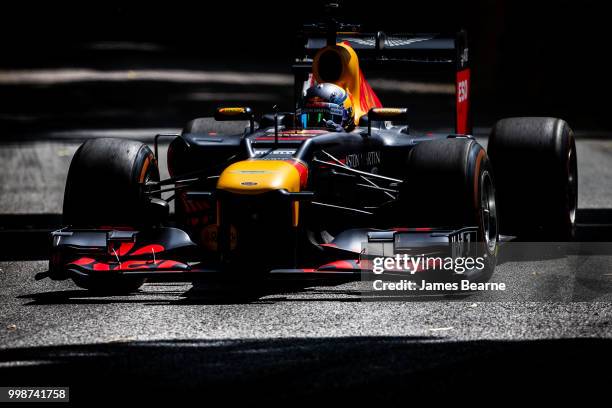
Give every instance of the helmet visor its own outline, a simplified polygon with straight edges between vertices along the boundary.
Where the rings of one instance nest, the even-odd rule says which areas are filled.
[[[338,125],[342,125],[344,117],[344,109],[338,105],[330,103],[319,103],[315,104],[309,105],[301,109],[300,120],[303,128],[325,128],[328,121],[331,121]]]

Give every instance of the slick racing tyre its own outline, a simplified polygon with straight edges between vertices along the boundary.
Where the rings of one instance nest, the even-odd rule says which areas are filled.
[[[407,219],[408,225],[416,227],[431,227],[455,229],[467,227],[477,227],[477,242],[473,244],[471,257],[483,257],[484,267],[464,271],[453,277],[477,282],[487,281],[495,269],[498,244],[498,233],[494,178],[486,152],[474,139],[462,137],[421,142],[410,151],[407,162],[407,173],[400,192],[401,210]]]
[[[149,147],[140,142],[108,138],[90,139],[79,147],[73,158],[69,169],[64,196],[63,213],[64,223],[75,227],[123,226],[136,227],[148,224],[146,206],[147,200],[142,191],[142,184],[148,181],[159,181],[159,173],[155,159]]]
[[[577,160],[575,139],[572,131],[566,122],[560,119],[540,117],[505,118],[497,122],[492,130],[488,144],[488,151],[496,179],[498,206],[502,232],[515,235],[524,240],[570,241],[575,237],[578,190]]]
[[[74,156],[70,165],[66,185],[63,208],[64,223],[74,228],[125,227],[137,228],[149,224],[147,205],[147,200],[142,191],[142,184],[148,181],[159,181],[159,173],[154,156],[148,146],[139,142],[120,139],[102,138],[89,140],[79,147]],[[73,276],[73,281],[79,286],[97,292],[128,292],[136,290],[144,283],[144,279],[132,279],[116,276]]]

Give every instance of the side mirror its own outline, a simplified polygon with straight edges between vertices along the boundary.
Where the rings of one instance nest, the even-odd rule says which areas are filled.
[[[367,124],[368,122],[368,136],[372,135],[371,134],[371,123],[374,121],[407,121],[408,117],[408,108],[373,108],[369,110]]]
[[[221,108],[217,108],[214,114],[214,119],[217,121],[233,121],[248,120],[250,124],[250,133],[254,133],[254,115],[250,107],[223,107]]]

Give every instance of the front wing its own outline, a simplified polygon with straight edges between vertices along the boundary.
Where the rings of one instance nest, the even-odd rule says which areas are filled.
[[[143,231],[110,229],[82,230],[61,229],[51,234],[52,245],[49,271],[38,274],[37,278],[65,279],[75,275],[118,275],[175,280],[192,280],[216,276],[230,276],[232,271],[222,264],[213,264],[203,259],[199,248],[184,231],[176,228],[161,227]],[[372,258],[395,256],[399,254],[459,256],[461,251],[469,251],[469,243],[477,241],[477,228],[471,227],[458,230],[449,230],[425,228],[399,228],[388,230],[364,229],[351,229],[339,234],[332,242],[322,245],[324,255],[312,266],[270,270],[271,278],[307,279],[334,278],[353,279],[372,273]],[[420,268],[417,272],[425,272],[428,268]]]

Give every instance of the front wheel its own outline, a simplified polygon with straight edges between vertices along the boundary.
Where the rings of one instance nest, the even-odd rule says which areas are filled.
[[[491,166],[485,150],[475,140],[467,138],[450,138],[421,142],[410,151],[407,163],[407,174],[400,193],[401,212],[409,225],[416,227],[430,227],[456,229],[467,227],[476,227],[477,231],[476,242],[470,244],[474,256],[483,258],[484,267],[467,270],[455,277],[476,282],[488,280],[494,271],[498,247],[498,221],[495,194],[495,182]]]
[[[63,212],[64,223],[74,228],[109,228],[120,227],[139,228],[151,223],[151,214],[147,205],[148,199],[143,192],[143,186],[147,181],[159,181],[159,173],[154,155],[148,146],[140,142],[121,139],[100,138],[89,140],[79,147],[70,164],[64,197]],[[78,286],[95,292],[114,293],[126,293],[136,290],[144,283],[144,279],[136,279],[119,276],[72,276],[73,280]]]

